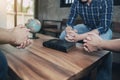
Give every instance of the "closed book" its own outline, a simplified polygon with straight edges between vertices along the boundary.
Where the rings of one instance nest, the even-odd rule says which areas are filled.
[[[64,40],[58,39],[53,39],[43,42],[43,46],[57,50],[65,52],[68,52],[71,48],[75,47],[75,43],[73,42],[69,42]]]

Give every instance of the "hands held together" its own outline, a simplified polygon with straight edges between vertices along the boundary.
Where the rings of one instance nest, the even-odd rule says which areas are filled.
[[[31,44],[32,41],[28,38],[29,34],[29,31],[31,31],[24,26],[20,25],[18,26],[13,29],[9,31],[11,31],[11,35],[13,35],[12,38],[13,36],[12,41],[10,44],[18,48],[24,48]]]
[[[95,34],[91,34],[93,33],[87,35],[89,36],[87,37],[83,40],[84,42],[83,46],[85,51],[90,52],[92,52],[102,50],[103,41],[101,37],[99,35]]]
[[[66,27],[66,35],[65,39],[70,42],[75,42],[80,41],[78,40],[83,40],[84,44],[83,45],[84,50],[88,52],[92,52],[97,51],[102,49],[102,41],[103,41],[101,37],[97,34],[93,33],[82,34],[78,34],[77,31],[78,30],[73,30],[72,27]],[[82,39],[82,38],[83,38],[84,39]]]
[[[72,27],[66,27],[66,35],[65,39],[70,42],[77,42],[79,39],[79,35],[77,34],[77,30],[73,30]]]

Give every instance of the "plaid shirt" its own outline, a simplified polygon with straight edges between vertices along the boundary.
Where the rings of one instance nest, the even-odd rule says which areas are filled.
[[[113,0],[91,0],[93,1],[89,4],[91,5],[85,4],[83,4],[78,1],[80,0],[74,0],[74,2],[71,7],[71,12],[69,16],[69,18],[67,24],[67,25],[71,26],[75,25],[73,24],[75,20],[75,17],[76,19],[77,15],[81,15],[80,16],[84,22],[84,23],[90,30],[97,29],[98,29],[99,33],[102,34],[106,32],[109,28],[111,24],[112,17],[113,7]]]

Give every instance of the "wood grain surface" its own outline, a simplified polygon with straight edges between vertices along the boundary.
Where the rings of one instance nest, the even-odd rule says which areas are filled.
[[[0,48],[4,53],[6,55],[9,66],[22,80],[77,80],[78,77],[81,77],[85,70],[86,70],[92,66],[92,65],[96,64],[98,60],[102,59],[108,52],[106,51],[97,52],[93,53],[88,53],[83,50],[81,46],[81,45],[78,44],[77,43],[75,48],[71,50],[67,53],[62,52],[55,50],[44,47],[43,47],[42,43],[47,40],[52,39],[53,39],[53,37],[47,36],[40,34],[38,34],[39,38],[40,39],[33,40],[33,43],[28,47],[24,49],[18,49],[7,44],[5,45],[1,45]]]

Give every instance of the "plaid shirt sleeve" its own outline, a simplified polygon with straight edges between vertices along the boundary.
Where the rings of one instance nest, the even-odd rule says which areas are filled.
[[[100,15],[101,13],[100,18],[100,22],[99,26],[97,26],[99,33],[100,34],[102,34],[106,32],[109,28],[111,24],[112,17],[113,5],[113,0],[102,0],[101,6],[102,4],[101,8],[101,12]]]
[[[73,27],[75,18],[77,17],[77,0],[74,0],[74,2],[71,6],[71,9],[69,17],[67,23],[67,25]]]

